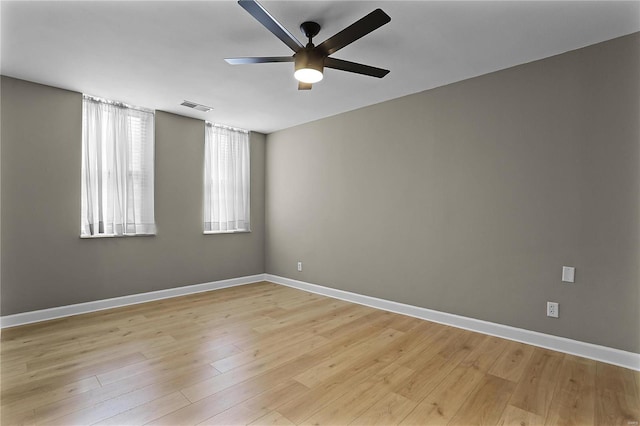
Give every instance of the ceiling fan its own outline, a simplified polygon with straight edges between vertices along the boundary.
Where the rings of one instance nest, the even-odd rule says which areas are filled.
[[[381,78],[388,74],[389,70],[383,69],[330,57],[334,53],[389,22],[392,18],[378,8],[315,47],[311,39],[318,34],[321,27],[318,23],[310,21],[304,22],[300,25],[300,29],[309,40],[306,46],[301,43],[283,26],[270,15],[265,8],[255,0],[239,0],[238,3],[259,22],[293,50],[294,54],[290,56],[262,57],[248,57],[226,58],[225,61],[230,64],[245,64],[287,62],[294,62],[295,68],[294,76],[299,81],[298,90],[311,90],[312,84],[322,80],[324,67]]]

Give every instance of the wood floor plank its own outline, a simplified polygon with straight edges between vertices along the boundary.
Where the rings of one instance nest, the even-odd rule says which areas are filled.
[[[68,415],[76,411],[83,410],[140,389],[145,389],[146,392],[154,392],[157,388],[162,393],[166,394],[164,389],[171,391],[177,391],[181,388],[201,381],[220,373],[209,365],[190,365],[185,367],[173,369],[161,372],[150,372],[144,373],[106,385],[96,389],[58,401],[54,403],[35,406],[35,418],[40,423],[46,423],[58,418]]]
[[[257,333],[260,339],[271,339],[275,337],[301,332],[308,332],[321,335],[328,338],[335,339],[341,339],[351,334],[348,330],[350,330],[350,325],[354,322],[358,323],[361,317],[366,317],[375,312],[373,309],[356,305],[352,305],[351,307],[343,308],[338,312],[334,312],[334,315],[321,319],[315,318],[310,321],[306,321],[289,326],[287,329],[276,329],[266,332]],[[248,338],[235,344],[242,349],[251,348],[256,338]],[[374,325],[373,322],[369,325],[365,319],[365,329]],[[386,328],[381,326],[380,328]]]
[[[403,419],[401,424],[406,425],[447,425],[472,393],[485,377],[485,374],[473,368],[459,366],[452,371],[445,379],[416,406],[414,410]]]
[[[346,396],[357,386],[361,383],[371,379],[373,377],[378,377],[391,363],[374,362],[356,372],[332,376],[331,380],[326,380],[320,383],[316,387],[292,396],[290,400],[282,405],[277,407],[278,412],[282,414],[290,420],[297,424],[310,417],[312,414],[326,406]]]
[[[54,354],[63,349],[80,350],[87,348],[94,348],[100,343],[113,340],[119,341],[121,337],[122,327],[132,323],[146,321],[142,315],[125,315],[121,317],[116,317],[111,321],[95,323],[88,322],[83,326],[77,325],[84,323],[80,321],[73,322],[69,317],[63,322],[51,321],[58,325],[52,325],[45,322],[41,329],[37,328],[30,332],[34,325],[24,326],[30,328],[15,327],[10,329],[13,339],[6,339],[7,332],[2,332],[2,352],[4,360],[9,360],[13,357],[21,358],[26,361],[34,360]],[[145,333],[151,331],[147,329]],[[60,329],[53,332],[56,328]]]
[[[274,408],[280,405],[291,397],[291,395],[305,390],[306,388],[299,383],[292,380],[288,380],[277,386],[269,390],[232,407],[200,423],[202,425],[232,425],[247,424],[255,422],[273,412]],[[279,414],[273,418],[282,417]]]
[[[254,375],[248,379],[223,388],[217,392],[210,395],[159,419],[149,423],[153,425],[182,425],[187,424],[191,425],[198,424],[254,397],[273,390],[283,383],[290,382],[292,377],[302,371],[309,364],[323,357],[306,354],[297,359],[258,375]]]
[[[626,369],[376,309],[269,283],[260,283],[161,300],[0,330],[0,424],[156,424],[179,425],[206,424],[342,424],[367,425],[418,424],[587,425],[591,424],[637,426],[640,407],[640,373]]]
[[[393,320],[393,313],[369,309],[363,316],[356,318],[351,321],[320,333],[323,336],[330,339],[339,339],[352,334],[357,333],[362,329],[377,328],[381,330],[389,327],[389,325]]]
[[[76,369],[73,365],[66,364],[61,367],[61,371],[56,371],[55,367],[52,367],[41,374],[41,370],[29,375],[22,383],[16,384],[9,384],[10,387],[4,388],[4,381],[1,397],[3,405],[27,398],[33,397],[39,393],[46,392],[59,387],[74,383],[79,380],[92,377],[103,372],[121,365],[133,364],[141,361],[145,359],[140,353],[134,354],[121,356],[116,358],[107,358],[93,364],[83,364]]]
[[[535,348],[530,360],[510,400],[509,404],[520,409],[539,415],[542,419],[546,418],[554,393],[560,369],[564,356],[556,352],[540,348]]]
[[[382,370],[372,378],[355,386],[349,394],[343,396],[330,405],[326,405],[306,419],[301,423],[308,425],[318,425],[349,424],[363,414],[391,391],[392,387],[402,382],[413,373],[413,371],[399,364],[391,364]]]
[[[595,384],[596,362],[568,355],[565,355],[558,377],[558,381],[548,415],[544,421],[549,424],[560,425],[590,425],[595,423]]]
[[[265,372],[285,364],[289,361],[309,352],[318,347],[326,345],[327,339],[320,336],[314,336],[308,339],[259,358],[239,368],[224,373],[183,389],[180,390],[191,402],[195,402],[213,394]]]
[[[434,328],[434,332],[427,337],[424,345],[419,346],[415,350],[411,350],[404,354],[400,362],[407,367],[417,370],[428,360],[436,355],[451,342],[458,342],[463,338],[461,332],[463,331],[446,326],[439,326]]]
[[[120,338],[120,341],[102,342],[89,349],[74,348],[53,353],[48,357],[30,361],[27,364],[28,373],[39,371],[51,370],[52,366],[58,372],[64,365],[72,365],[75,369],[78,365],[85,364],[93,364],[101,360],[112,358],[126,354],[140,353],[142,349],[163,345],[175,341],[171,336],[161,335],[163,334],[151,336],[151,332],[139,336],[135,336],[131,340],[129,336]]]
[[[27,371],[27,365],[25,360],[20,358],[12,360],[7,357],[2,357],[0,360],[0,376],[3,380],[7,380],[15,376],[24,375]]]
[[[385,395],[386,391],[366,383],[361,383],[353,388],[346,398],[338,398],[331,405],[326,405],[321,409],[310,417],[299,424],[308,426],[313,425],[317,426],[322,425],[346,425],[363,413]]]
[[[640,396],[637,391],[633,371],[616,366],[600,363],[596,363],[596,409],[595,416],[597,424],[608,425],[636,425],[640,423]]]
[[[284,304],[280,303],[276,303],[279,309],[269,314],[268,317],[275,319],[274,324],[276,324],[280,321],[285,321],[289,319],[304,318],[308,312],[312,315],[315,310],[319,310],[322,312],[326,312],[326,308],[334,303],[334,300],[324,298],[318,295],[308,294],[304,294],[304,298],[297,297],[292,295],[290,299]],[[342,306],[340,305],[334,305],[333,307]],[[303,303],[296,303],[296,301],[301,302]]]
[[[166,387],[163,393],[163,390],[142,388],[102,402],[78,411],[74,411],[64,416],[51,420],[48,424],[61,426],[93,424],[141,406],[145,406],[148,403],[162,397],[175,393]]]
[[[408,316],[399,314],[394,314],[387,328],[392,328],[399,331],[407,332],[415,328],[418,324],[422,323],[424,327],[427,324],[430,326],[436,325],[434,323],[425,323],[413,317]]]
[[[298,290],[291,289],[287,289],[290,290],[290,294],[280,294],[279,299],[278,306],[286,311],[290,311],[298,309],[303,308],[311,303],[321,300],[325,297],[314,293],[303,292]]]
[[[486,374],[473,392],[448,424],[454,426],[458,425],[462,426],[479,425],[493,425],[497,423],[500,418],[515,387],[514,383],[508,380],[488,374]]]
[[[401,344],[389,348],[394,350],[388,351],[378,359],[384,362],[391,361],[401,363],[405,365],[410,364],[404,360],[408,360],[416,354],[424,353],[425,349],[431,346],[434,336],[438,335],[437,330],[440,326],[434,323],[417,320],[413,317],[413,327],[407,330],[402,339],[397,342]],[[393,322],[392,320],[389,327]]]
[[[30,396],[26,396],[19,399],[12,403],[3,401],[2,405],[5,410],[16,411],[33,411],[34,407],[52,403],[80,394],[101,388],[99,381],[94,375],[71,383],[57,387],[51,386],[48,391],[44,392],[40,390],[31,394]]]
[[[0,424],[5,425],[34,425],[36,416],[34,409],[15,410],[7,409],[0,409]]]
[[[357,356],[346,360],[338,366],[334,366],[326,369],[324,375],[319,375],[313,385],[314,388],[341,381],[345,378],[352,377],[359,377],[362,372],[373,368],[377,371],[383,371],[388,365],[395,364],[399,364],[399,361],[409,348],[412,348],[415,342],[420,343],[420,339],[416,339],[414,336],[407,332],[402,334],[397,337],[388,335],[393,340],[382,345],[376,344],[371,341],[357,349]],[[350,352],[345,347],[345,352]]]
[[[510,405],[508,405],[505,409],[497,424],[500,426],[540,426],[544,425],[544,417],[538,415],[524,410],[520,408]]]
[[[266,386],[264,388],[253,386],[249,386],[242,384],[228,388],[225,392],[217,393],[186,406],[160,418],[148,423],[148,425],[164,425],[168,426],[183,425],[195,425],[217,415],[254,396],[266,391]]]
[[[456,366],[449,363],[445,359],[437,355],[432,358],[413,374],[404,382],[399,384],[393,391],[415,402],[419,402],[423,400]]]
[[[159,418],[165,415],[190,404],[190,402],[179,392],[175,392],[167,395],[137,406],[119,414],[93,424],[104,426],[110,425],[114,426],[129,425],[142,425]]]
[[[483,336],[479,343],[473,348],[469,354],[461,363],[462,366],[475,369],[476,371],[488,372],[505,351],[509,342],[503,339],[492,336]]]
[[[317,322],[330,319],[333,315],[339,315],[340,311],[350,310],[354,307],[346,302],[335,300],[327,299],[314,302],[307,310],[300,312],[296,312],[292,314],[273,322],[254,327],[254,330],[260,333],[268,332],[278,330],[286,330],[292,327],[300,327],[301,324],[308,325],[312,325]]]
[[[251,349],[243,351],[237,350],[228,356],[213,362],[212,366],[223,373],[250,363],[260,358],[282,350],[293,342],[298,342],[312,336],[308,331],[300,331],[292,334],[278,334],[270,339],[262,339],[254,343]]]
[[[399,424],[418,404],[398,394],[392,392],[386,393],[384,397],[368,409],[362,414],[349,424],[351,425],[366,426],[380,425],[382,426]]]
[[[196,364],[210,364],[239,352],[237,348],[231,344],[206,346],[202,347],[185,345],[181,350],[168,352],[165,355],[143,360],[139,362],[112,369],[97,376],[101,385],[105,385],[127,379],[142,374],[149,372],[156,373],[161,373],[170,369],[176,369],[185,366]]]
[[[325,319],[308,328],[313,332],[322,335],[333,330],[341,328],[350,323],[362,317],[366,316],[372,312],[371,308],[355,305],[353,305],[344,310],[337,312],[331,318]]]
[[[458,341],[446,340],[444,345],[435,345],[440,348],[439,353],[445,347],[449,346],[450,352],[445,355],[438,353],[431,355],[432,350],[424,351],[424,353],[429,353],[421,363],[413,362],[410,364],[414,367],[415,373],[408,380],[398,386],[394,391],[416,402],[420,402],[453,371],[462,360],[467,357],[472,349],[464,344],[471,335],[471,333],[460,333],[459,337],[464,337]]]
[[[2,339],[3,351],[10,353],[12,350],[29,348],[33,349],[41,345],[54,345],[59,342],[65,342],[67,338],[80,339],[87,338],[91,338],[96,335],[103,335],[113,329],[117,330],[119,325],[112,321],[101,321],[93,322],[88,320],[82,325],[73,320],[77,317],[68,317],[14,327],[6,328],[2,330]],[[119,318],[120,321],[126,321],[130,318]]]
[[[357,318],[357,315],[364,314],[361,308],[357,306],[342,305],[334,309],[324,313],[318,313],[301,321],[288,321],[285,325],[262,330],[258,332],[265,337],[275,334],[289,334],[301,331],[309,331],[315,334],[321,334]]]
[[[356,350],[357,356],[342,362],[340,366],[334,366],[326,369],[325,374],[317,375],[317,380],[313,385],[314,391],[321,389],[327,393],[319,397],[315,396],[312,403],[305,402],[304,405],[306,410],[314,406],[321,406],[320,401],[326,401],[327,394],[336,396],[338,391],[349,383],[353,386],[366,378],[377,376],[389,366],[398,363],[404,355],[414,350],[420,350],[426,343],[422,335],[425,328],[420,326],[425,323],[413,318],[415,326],[385,345],[374,345],[370,342],[359,347],[353,344],[349,347]],[[331,366],[335,362],[335,358],[332,354],[327,365]],[[350,349],[345,346],[345,353],[349,353]],[[376,337],[374,332],[369,340]],[[410,331],[417,333],[417,337]],[[370,332],[377,329],[373,328]]]
[[[200,327],[193,327],[189,330],[184,332],[181,336],[177,336],[172,335],[176,340],[163,345],[156,346],[151,348],[145,348],[140,351],[147,359],[151,359],[163,356],[170,352],[178,352],[182,350],[186,347],[197,347],[202,350],[213,350],[221,346],[232,345],[238,347],[237,342],[247,338],[254,342],[258,335],[249,327],[238,328],[231,326],[213,329],[209,329]]]
[[[294,424],[285,417],[276,411],[271,411],[271,412],[260,418],[248,424],[251,426],[293,426]]]
[[[295,377],[295,380],[311,388],[324,380],[328,377],[338,374],[343,370],[347,368],[362,355],[365,355],[371,352],[387,346],[395,340],[401,337],[403,333],[395,330],[383,330],[380,334],[359,344],[346,349],[309,369],[303,373]]]
[[[532,346],[517,342],[509,342],[508,346],[489,371],[490,374],[510,381],[517,382],[520,380],[524,372],[533,353],[534,347]]]

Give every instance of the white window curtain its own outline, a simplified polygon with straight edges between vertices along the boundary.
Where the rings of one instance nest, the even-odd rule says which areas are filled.
[[[154,215],[154,116],[153,112],[91,97],[84,95],[83,100],[82,171],[82,211],[81,236],[88,237],[156,234]]]
[[[249,136],[247,131],[206,123],[205,130],[204,200],[204,233],[241,232],[250,232],[250,159]]]

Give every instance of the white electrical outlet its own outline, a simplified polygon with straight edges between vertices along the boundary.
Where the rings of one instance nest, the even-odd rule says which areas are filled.
[[[550,317],[558,318],[559,314],[559,304],[556,302],[547,302],[547,316]]]
[[[302,271],[303,265],[302,267],[302,262],[298,261],[300,262],[297,262],[297,269],[298,271]]]

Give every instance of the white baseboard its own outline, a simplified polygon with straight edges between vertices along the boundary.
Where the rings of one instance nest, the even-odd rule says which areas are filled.
[[[64,306],[4,316],[0,317],[0,328],[10,327],[75,315],[152,301],[208,291],[225,288],[249,284],[257,282],[264,281],[264,274],[256,274],[258,275],[248,276],[211,282],[131,295],[95,301]]]
[[[635,370],[640,371],[640,354],[542,333],[452,314],[363,295],[313,284],[265,273],[265,280],[275,283],[375,308],[418,318],[455,327],[524,343],[603,362]]]

